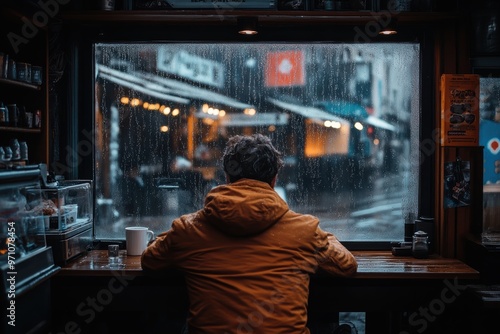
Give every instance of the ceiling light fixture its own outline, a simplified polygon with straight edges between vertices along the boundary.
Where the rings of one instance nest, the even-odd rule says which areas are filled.
[[[237,20],[238,33],[244,35],[254,35],[258,33],[257,29],[257,25],[258,21],[256,17],[238,17]]]
[[[393,35],[397,34],[397,30],[396,28],[397,24],[397,20],[394,16],[392,19],[391,17],[389,21],[386,25],[382,24],[382,28],[379,33],[381,35]]]

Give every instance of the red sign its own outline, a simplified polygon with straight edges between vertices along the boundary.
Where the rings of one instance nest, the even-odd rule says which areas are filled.
[[[285,51],[283,52],[272,52],[267,54],[266,70],[265,75],[265,85],[270,87],[296,86],[305,84],[303,51]]]
[[[500,142],[498,138],[493,138],[488,141],[487,147],[492,154],[494,155],[500,152]]]

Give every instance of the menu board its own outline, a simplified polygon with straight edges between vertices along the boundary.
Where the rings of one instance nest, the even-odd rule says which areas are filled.
[[[479,75],[471,74],[443,74],[441,77],[441,118],[440,141],[442,146],[477,146],[479,142]]]
[[[275,9],[275,0],[162,0],[167,3],[174,9]]]

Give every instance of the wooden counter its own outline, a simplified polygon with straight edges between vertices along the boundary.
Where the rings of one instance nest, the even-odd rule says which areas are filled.
[[[462,310],[468,284],[473,284],[479,280],[479,273],[459,260],[436,257],[425,259],[416,259],[412,257],[395,257],[388,251],[353,251],[359,265],[357,274],[351,278],[339,278],[320,272],[311,277],[308,311],[309,325],[313,327],[324,323],[339,322],[339,312],[366,312],[366,333],[399,333],[415,329],[405,316],[416,313],[420,320],[419,309],[430,309],[434,312],[442,312],[442,308],[446,308],[446,314],[440,314],[432,324],[433,331],[427,329],[426,333],[449,333],[442,329],[461,327],[465,324],[457,322],[457,318],[469,322]],[[107,250],[93,250],[62,267],[53,281],[54,318],[55,332],[59,333],[69,326],[82,329],[82,333],[95,333],[105,327],[126,333],[182,333],[189,303],[183,275],[177,272],[156,277],[145,275],[140,268],[140,256],[126,257],[126,251],[122,250],[123,268],[113,270],[108,267]],[[135,321],[138,317],[151,321]],[[314,334],[319,331],[310,331]]]
[[[467,279],[479,279],[479,272],[460,261],[455,259],[435,257],[434,256],[427,259],[416,259],[412,257],[399,257],[393,256],[389,251],[352,251],[358,262],[358,272],[353,279],[446,279],[450,278]],[[107,251],[103,250],[93,250],[85,255],[74,260],[66,266],[63,266],[59,274],[61,276],[114,276],[116,275],[139,276],[143,275],[140,263],[140,256],[126,256],[126,251],[119,251],[124,263],[120,269],[110,269],[108,265]]]

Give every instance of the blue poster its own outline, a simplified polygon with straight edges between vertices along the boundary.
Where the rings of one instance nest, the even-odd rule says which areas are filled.
[[[479,144],[484,147],[483,155],[484,159],[484,163],[483,184],[491,184],[500,183],[500,123],[493,120],[482,119],[480,125],[480,139]]]

